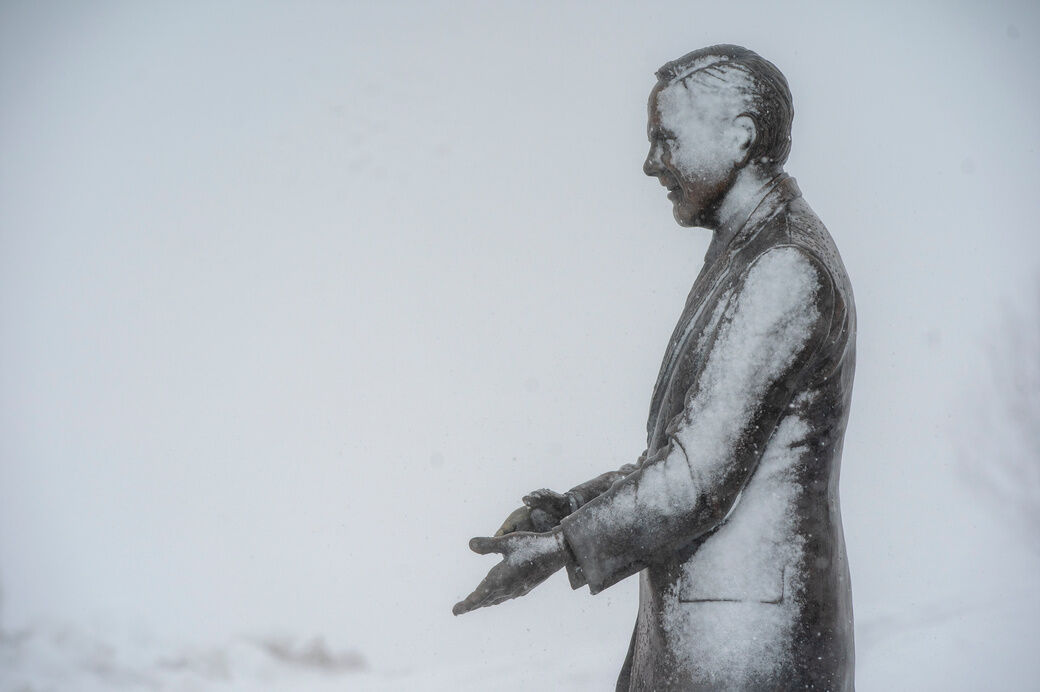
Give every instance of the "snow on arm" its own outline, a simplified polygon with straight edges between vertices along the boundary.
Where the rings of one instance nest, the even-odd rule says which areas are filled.
[[[595,500],[563,520],[563,531],[576,560],[594,593],[642,569],[662,552],[675,550],[722,522],[751,474],[774,428],[802,378],[814,352],[827,334],[833,295],[829,280],[810,256],[791,245],[769,249],[752,264],[738,293],[730,301],[703,369],[686,395],[685,410],[668,426],[669,446]]]
[[[622,479],[637,469],[645,461],[645,451],[635,463],[626,463],[617,470],[604,473],[590,480],[571,488],[567,493],[573,496],[577,507],[581,507],[607,490],[614,483]]]

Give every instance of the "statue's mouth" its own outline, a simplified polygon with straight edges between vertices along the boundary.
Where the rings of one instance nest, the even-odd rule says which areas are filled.
[[[679,191],[681,186],[672,176],[668,176],[664,177],[659,177],[659,180],[662,186],[666,187],[669,193],[674,193]]]

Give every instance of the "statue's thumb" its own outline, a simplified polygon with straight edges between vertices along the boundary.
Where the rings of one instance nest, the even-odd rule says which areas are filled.
[[[496,543],[492,538],[480,537],[475,537],[470,540],[469,545],[470,549],[474,552],[483,555],[495,552]]]

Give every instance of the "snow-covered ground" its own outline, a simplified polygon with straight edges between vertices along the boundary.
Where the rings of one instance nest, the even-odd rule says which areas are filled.
[[[617,675],[613,665],[599,653],[578,648],[563,655],[501,656],[492,659],[417,668],[404,662],[398,670],[374,670],[352,652],[337,655],[307,642],[292,650],[275,649],[284,642],[245,638],[206,647],[163,646],[146,638],[55,629],[50,631],[26,632],[5,638],[0,659],[4,666],[3,689],[14,692],[76,690],[86,692],[117,689],[227,691],[270,690],[278,691],[385,690],[483,690],[491,688],[505,691],[539,689],[596,690],[608,689]],[[307,652],[322,651],[322,656],[307,656]]]
[[[616,652],[606,652],[576,641],[551,641],[552,650],[539,648],[422,665],[410,664],[406,651],[396,666],[374,667],[356,650],[333,651],[319,638],[296,640],[274,637],[243,637],[202,645],[160,641],[143,633],[95,631],[56,626],[43,626],[4,635],[0,643],[0,688],[5,692],[156,690],[214,692],[371,690],[379,692],[485,690],[527,692],[540,689],[591,692],[612,689],[620,662]],[[1040,668],[1036,654],[1040,596],[1031,579],[1027,590],[977,595],[976,600],[924,603],[859,620],[857,627],[857,687],[862,690],[1035,690]],[[554,640],[550,630],[540,635],[541,640]]]
[[[1036,370],[1007,368],[1040,348],[1007,349],[1035,329],[1039,212],[1040,6],[1035,3],[527,3],[48,3],[0,2],[0,564],[0,690],[610,690],[628,645],[637,597],[630,579],[592,597],[557,575],[523,599],[455,618],[449,612],[494,563],[465,549],[470,536],[492,532],[525,493],[544,486],[560,490],[635,459],[644,447],[646,407],[664,348],[709,241],[705,232],[676,227],[662,187],[643,175],[647,96],[661,63],[718,41],[744,44],[776,63],[790,81],[796,110],[790,171],[837,242],[855,289],[859,321],[857,377],[840,490],[856,613],[858,690],[1035,690],[1040,676],[1040,496],[1027,389]]]

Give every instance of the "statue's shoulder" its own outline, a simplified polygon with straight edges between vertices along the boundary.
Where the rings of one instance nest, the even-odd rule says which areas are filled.
[[[776,219],[779,226],[776,236],[779,242],[797,247],[816,259],[819,266],[825,272],[846,305],[851,308],[853,304],[852,287],[843,261],[833,238],[825,225],[801,196],[790,201]]]
[[[837,247],[828,229],[805,200],[801,196],[789,201],[784,210],[774,220],[779,225],[777,236],[780,242],[798,247],[815,256],[835,280],[847,279],[844,265]]]

